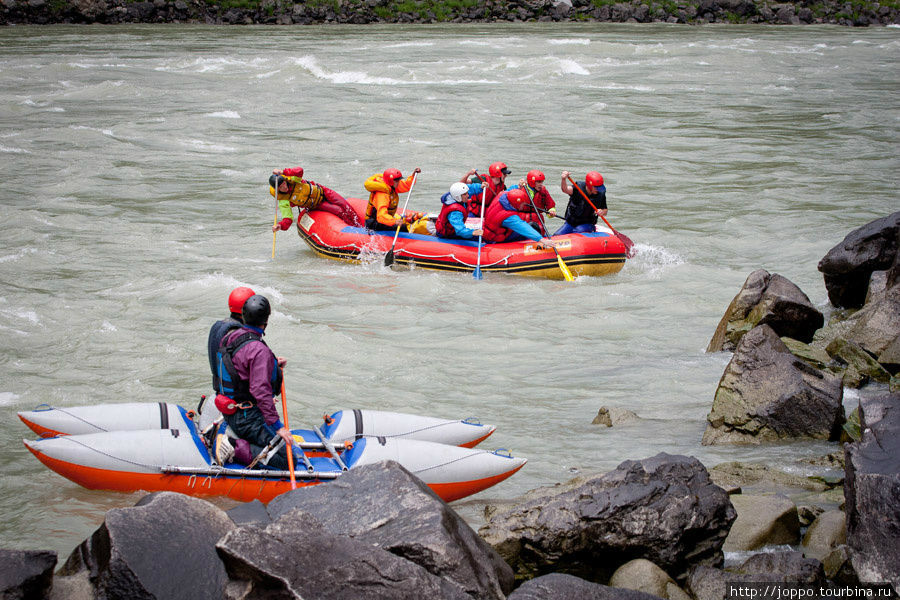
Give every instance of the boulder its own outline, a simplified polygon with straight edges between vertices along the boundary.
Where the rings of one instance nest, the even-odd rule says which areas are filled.
[[[840,377],[814,368],[793,355],[769,325],[759,325],[742,338],[719,383],[702,441],[704,445],[723,443],[758,443],[788,438],[838,439],[844,416],[842,404],[843,390]]]
[[[805,343],[812,341],[813,335],[824,324],[824,317],[811,303],[808,297],[794,284],[782,276],[759,269],[749,275],[742,288],[734,298],[722,318],[707,348],[707,352],[724,351],[734,351],[742,336],[758,325],[767,324],[781,336],[793,338]]]
[[[593,419],[592,424],[599,425],[604,425],[607,427],[611,427],[615,425],[619,425],[640,419],[637,414],[629,410],[617,407],[604,407],[599,408],[597,416]]]
[[[888,348],[900,334],[900,286],[894,286],[885,293],[884,297],[864,307],[849,318],[845,324],[846,329],[845,338],[855,343],[874,356],[878,356]]]
[[[327,485],[306,487],[289,492],[273,499],[267,510],[274,520],[289,511],[299,509],[311,515],[332,535],[349,536],[371,547],[377,547],[417,564],[435,576],[453,583],[473,599],[503,599],[514,587],[514,576],[511,568],[463,519],[422,482],[397,463],[385,462],[353,469]]]
[[[735,516],[726,492],[711,482],[704,466],[695,458],[662,454],[640,461],[626,461],[607,474],[589,479],[576,488],[543,497],[533,497],[493,517],[478,531],[514,569],[518,578],[525,579],[552,572],[564,572],[595,581],[606,581],[619,566],[635,558],[647,558],[675,577],[683,576],[692,564],[722,565],[724,558],[721,547]]]
[[[897,500],[900,496],[900,392],[860,399],[860,428],[862,435],[860,441],[844,445],[846,470],[845,487],[848,544],[852,551],[852,564],[861,581],[873,583],[889,581],[893,583],[896,591],[900,591],[900,504]]]
[[[323,600],[363,597],[369,600],[418,600],[422,598],[445,598],[451,600],[469,600],[468,596],[456,585],[433,575],[414,563],[371,544],[345,536],[333,534],[308,514],[296,509],[285,514],[265,527],[255,524],[243,525],[227,533],[216,546],[231,580],[226,597],[245,600],[317,598]]]
[[[834,361],[830,355],[823,349],[815,346],[809,345],[794,339],[786,337],[781,337],[782,341],[791,353],[801,359],[814,368],[821,370],[830,370],[833,365]]]
[[[758,549],[769,545],[796,544],[800,541],[798,512],[794,503],[785,497],[771,496],[745,495],[731,495],[732,503],[737,513],[737,517],[724,543],[723,550],[728,551],[745,551]]]
[[[802,540],[803,552],[805,556],[822,561],[837,547],[846,543],[846,519],[844,513],[838,509],[824,512],[817,517],[809,527]]]
[[[616,588],[632,590],[643,592],[668,600],[692,600],[667,573],[651,562],[645,559],[635,559],[623,565],[617,569],[609,581],[609,585]]]
[[[165,598],[170,600],[221,597],[228,577],[216,553],[215,544],[221,537],[234,528],[234,524],[222,510],[203,500],[171,492],[161,492],[145,496],[133,507],[112,509],[107,512],[103,523],[92,535],[74,550],[58,573],[64,576],[74,576],[86,570],[98,598]]]
[[[892,375],[897,375],[900,371],[900,335],[897,335],[877,357],[878,363]]]
[[[770,583],[780,583],[806,586],[804,597],[817,597],[807,590],[818,592],[818,588],[825,583],[822,565],[816,560],[804,558],[800,552],[788,552],[768,552],[753,555],[742,564],[727,571],[706,566],[694,567],[688,576],[687,588],[696,600],[721,600],[738,597],[729,592],[734,584],[747,584],[756,587],[758,597],[763,597],[761,584]]]
[[[859,578],[853,568],[850,548],[845,544],[837,547],[830,552],[823,560],[823,566],[826,578],[838,585],[843,586],[855,586],[859,584]]]
[[[849,233],[842,242],[831,249],[818,263],[818,270],[822,272],[829,299],[835,307],[857,308],[863,306],[868,288],[871,275],[875,271],[888,269],[892,267],[896,259],[900,234],[900,211],[871,222]]]
[[[557,573],[552,573],[527,581],[519,587],[509,596],[507,600],[540,600],[563,599],[594,600],[658,600],[658,597],[638,591],[620,589],[590,582],[572,575]]]
[[[838,363],[846,367],[842,376],[842,382],[845,387],[859,388],[871,381],[886,383],[890,381],[890,374],[878,362],[875,358],[855,343],[841,338],[837,338],[831,341],[826,348],[826,352]]]
[[[0,549],[0,598],[11,600],[15,599],[44,598],[48,596],[53,580],[53,571],[57,562],[57,553],[52,551]]]

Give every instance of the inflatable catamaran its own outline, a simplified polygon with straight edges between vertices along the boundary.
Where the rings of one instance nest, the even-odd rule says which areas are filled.
[[[60,408],[46,407],[19,413],[19,418],[43,439],[23,443],[48,468],[86,488],[127,492],[169,490],[197,496],[225,496],[242,501],[257,499],[266,502],[292,488],[288,472],[233,464],[217,465],[193,412],[171,403],[130,403],[122,404]],[[365,410],[340,410],[326,417],[322,426],[291,430],[304,459],[295,472],[298,486],[318,484],[339,477],[345,470],[386,460],[396,461],[421,479],[446,502],[463,498],[488,488],[508,478],[524,466],[527,461],[502,450],[490,451],[473,448],[496,429],[472,420],[449,420],[399,413]]]

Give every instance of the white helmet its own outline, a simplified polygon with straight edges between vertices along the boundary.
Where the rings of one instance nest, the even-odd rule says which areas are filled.
[[[450,187],[449,192],[452,198],[457,202],[461,201],[462,195],[468,193],[469,189],[465,183],[459,182],[454,182]]]

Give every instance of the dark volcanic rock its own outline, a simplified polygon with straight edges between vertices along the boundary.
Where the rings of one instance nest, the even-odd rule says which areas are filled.
[[[300,509],[311,515],[333,535],[344,535],[412,561],[433,574],[454,583],[472,599],[503,599],[513,589],[514,577],[510,566],[445,503],[429,488],[397,463],[387,462],[355,468],[330,484],[303,488],[281,495],[269,504],[268,512],[275,519],[291,510]]]
[[[706,469],[694,458],[660,454],[641,461],[626,461],[613,471],[558,494],[532,498],[494,517],[479,531],[515,569],[517,577],[524,579],[552,572],[564,572],[595,581],[606,581],[619,566],[635,558],[647,558],[677,579],[693,564],[721,565],[723,561],[722,545],[736,514],[725,491],[711,483]]]
[[[722,443],[756,443],[794,437],[822,439],[837,439],[844,417],[842,403],[843,391],[840,376],[816,369],[793,355],[769,326],[760,324],[742,338],[720,381],[708,420],[709,424],[702,440],[703,445]]]
[[[438,598],[450,600],[471,600],[455,583],[431,574],[416,564],[371,544],[344,536],[332,534],[310,515],[299,510],[292,510],[264,528],[254,525],[246,525],[229,532],[216,546],[232,581],[228,589],[238,588],[241,593],[230,595],[244,600],[295,599],[343,600],[349,598],[364,598],[368,600],[419,600],[423,598]]]
[[[893,582],[895,589],[900,587],[900,493],[900,392],[860,401],[860,428],[862,435],[861,441],[845,445],[846,467],[845,489],[848,544],[852,550],[852,564],[861,582]]]
[[[894,264],[900,243],[900,211],[869,223],[849,233],[841,243],[832,248],[819,262],[818,270],[823,273],[826,287],[830,301],[836,307],[858,308],[864,304],[870,278],[873,271],[890,269]]]
[[[133,507],[108,510],[100,528],[72,552],[59,575],[74,575],[82,571],[88,572],[96,597],[129,599],[162,598],[169,600],[222,597],[227,578],[224,567],[216,554],[215,543],[235,526],[224,512],[206,501],[172,492],[161,492],[146,496]]]
[[[5,600],[37,598],[46,598],[52,585],[53,571],[57,562],[57,552],[48,551],[0,549],[0,598]]]

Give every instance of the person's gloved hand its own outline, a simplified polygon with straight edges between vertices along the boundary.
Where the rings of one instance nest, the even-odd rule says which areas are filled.
[[[554,217],[556,217],[557,213],[556,209],[555,207],[548,209],[547,213],[551,218]]]

